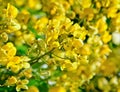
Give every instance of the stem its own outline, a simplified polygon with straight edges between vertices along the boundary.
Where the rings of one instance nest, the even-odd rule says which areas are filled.
[[[46,55],[47,55],[53,51],[54,49],[53,47],[53,49],[40,56],[29,61],[31,65],[35,63],[40,59]]]
[[[62,59],[69,59],[67,58],[61,57],[54,54],[53,55],[55,56]]]

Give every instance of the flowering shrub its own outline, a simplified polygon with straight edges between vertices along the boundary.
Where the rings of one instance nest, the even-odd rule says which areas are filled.
[[[119,64],[120,56],[120,7],[120,0],[0,0],[0,63],[0,92],[63,92],[120,92],[120,62]]]

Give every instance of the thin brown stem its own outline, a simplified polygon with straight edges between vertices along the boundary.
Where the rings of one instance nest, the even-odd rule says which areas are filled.
[[[52,52],[54,49],[53,47],[53,49],[40,56],[29,61],[31,65],[37,62],[38,62],[38,60]]]

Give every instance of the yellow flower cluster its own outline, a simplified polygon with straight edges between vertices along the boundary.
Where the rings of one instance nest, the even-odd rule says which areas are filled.
[[[118,63],[119,59],[114,63],[115,59],[110,59],[110,63],[108,58],[114,47],[119,47],[120,43],[120,36],[119,38],[120,30],[120,1],[118,0],[9,0],[0,0],[0,3],[3,2],[0,7],[0,61],[0,82],[0,86],[16,86],[16,91],[20,92],[23,90],[26,92],[32,92],[30,91],[39,92],[55,92],[83,92],[81,88],[85,86],[85,90],[89,92],[90,90],[94,91],[98,90],[107,92],[112,91],[111,85],[115,85],[114,89],[119,92],[120,79],[114,74],[118,72],[120,68],[116,68]],[[43,80],[45,84],[47,79],[47,91],[43,91],[44,87],[41,87]],[[40,81],[42,83],[36,83],[32,85],[31,82],[34,78]],[[94,81],[96,77],[100,77],[97,80],[97,85],[94,85]],[[114,67],[110,70],[109,67]],[[108,81],[110,78],[110,82]],[[109,79],[105,78],[108,77]]]
[[[6,43],[8,44],[3,45],[0,49],[0,58],[1,56],[0,60],[0,64],[2,67],[3,65],[5,69],[11,71],[9,72],[13,72],[13,76],[8,76],[8,75],[3,73],[1,76],[1,80],[5,80],[3,79],[8,78],[8,79],[4,81],[7,81],[3,84],[1,85],[11,86],[17,84],[16,90],[17,89],[18,91],[18,89],[20,90],[21,89],[23,85],[21,84],[20,84],[21,86],[18,85],[18,81],[23,82],[21,81],[24,81],[19,79],[23,76],[25,76],[25,74],[21,76],[20,77],[19,72],[23,69],[28,69],[30,68],[30,64],[24,59],[25,57],[14,56],[16,55],[16,49],[12,43],[10,42]],[[14,73],[17,74],[19,75],[14,75]],[[28,83],[27,81],[26,85]]]
[[[1,50],[0,54],[1,52],[1,57],[0,62],[1,60],[0,64],[4,66],[6,66],[7,70],[8,69],[10,68],[12,72],[17,73],[18,72],[23,68],[29,68],[30,66],[28,62],[24,62],[22,61],[22,57],[16,56],[15,57],[16,53],[16,49],[13,45],[13,44],[9,42],[10,43],[8,43],[1,47]]]

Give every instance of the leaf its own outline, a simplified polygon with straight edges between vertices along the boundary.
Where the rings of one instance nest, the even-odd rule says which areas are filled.
[[[109,26],[110,26],[111,20],[110,18],[107,18],[106,21],[108,25]]]
[[[42,81],[43,80],[31,79],[29,82],[28,86],[33,86],[33,85],[37,87],[40,91],[41,92],[48,92],[48,85],[44,80]]]
[[[38,80],[32,79],[30,79],[28,85],[29,86],[33,86],[31,85],[38,86]]]
[[[111,40],[108,44],[109,44],[110,49],[113,49],[117,47],[117,45],[113,44]]]
[[[17,50],[17,55],[26,55],[28,50],[28,46],[26,45],[19,45],[21,46],[16,46]]]
[[[41,92],[48,92],[48,84],[45,82],[42,83],[42,84],[38,86],[38,87],[40,91]]]
[[[34,34],[36,39],[40,39],[38,38],[43,39],[45,39],[45,35],[44,34],[40,35],[38,35],[37,31],[30,25],[32,24],[28,24],[28,29]]]
[[[15,86],[6,87],[4,86],[2,87],[0,87],[0,92],[16,92]]]
[[[57,71],[56,69],[53,73],[53,76],[57,76],[55,77],[60,76],[62,75],[62,73],[60,67],[57,67]]]
[[[33,67],[31,68],[35,69],[39,68],[41,64],[42,63],[37,62],[31,66]]]

